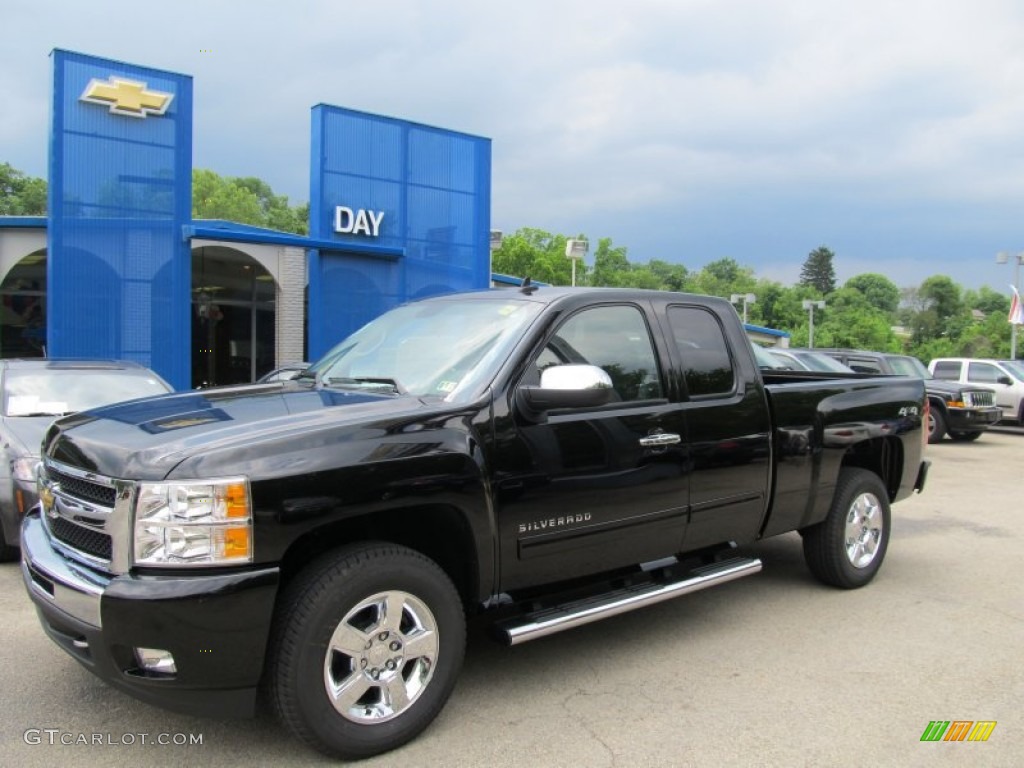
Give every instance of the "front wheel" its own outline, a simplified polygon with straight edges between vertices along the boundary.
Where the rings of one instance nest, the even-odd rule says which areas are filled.
[[[846,468],[841,471],[830,510],[824,521],[804,530],[803,545],[805,559],[813,575],[825,584],[848,589],[864,586],[873,578],[879,569],[886,553],[890,530],[891,513],[887,492],[880,478],[872,472],[857,468]]]
[[[18,547],[8,545],[6,542],[3,531],[2,524],[0,524],[0,562],[4,562],[16,560],[21,552]]]
[[[945,435],[947,430],[946,422],[942,412],[933,406],[929,409],[928,430],[928,444],[940,443]]]
[[[465,620],[459,595],[445,573],[433,562],[415,551],[388,544],[373,544],[342,550],[327,556],[298,576],[284,593],[276,621],[270,660],[271,697],[281,721],[301,740],[324,753],[343,759],[360,759],[391,750],[414,738],[433,721],[448,699],[462,664],[465,644]]]

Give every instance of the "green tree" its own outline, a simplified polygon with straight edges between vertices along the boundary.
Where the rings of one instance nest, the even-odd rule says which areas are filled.
[[[976,291],[967,289],[963,294],[963,302],[965,306],[972,310],[976,309],[987,315],[994,313],[1000,313],[1004,316],[1008,314],[1010,303],[1010,295],[993,290],[988,286],[983,286]]]
[[[689,291],[689,274],[687,268],[680,264],[675,264],[655,259],[648,263],[647,268],[658,278],[661,288],[672,291]]]
[[[894,314],[898,309],[900,301],[900,289],[888,278],[880,274],[872,273],[864,273],[851,278],[844,283],[845,288],[854,289],[863,294],[870,304],[883,311]]]
[[[31,216],[45,215],[47,211],[47,182],[43,179],[28,176],[7,163],[0,163],[0,215]]]
[[[963,305],[960,286],[949,277],[944,275],[934,275],[924,280],[920,287],[919,292],[928,304],[929,308],[934,309],[940,321],[946,321],[963,311]]]
[[[533,280],[556,285],[571,285],[571,262],[565,256],[565,248],[568,238],[563,235],[556,235],[536,228],[523,228],[503,238],[501,247],[492,254],[492,270],[499,273],[522,277],[529,277]],[[577,283],[582,285],[586,277],[584,269],[580,269],[578,264]]]
[[[835,288],[836,282],[833,262],[834,256],[833,252],[824,245],[810,252],[801,269],[800,284],[814,286],[823,296],[831,293]]]
[[[597,247],[594,252],[594,265],[589,284],[596,286],[620,286],[639,287],[630,284],[628,277],[631,268],[625,247],[613,247],[611,238],[600,238]]]
[[[305,235],[308,229],[308,205],[291,207],[286,196],[275,195],[267,183],[255,177],[236,178],[224,177],[207,169],[194,169],[192,176],[193,217],[222,219]]]
[[[815,342],[817,346],[831,346],[867,349],[884,352],[902,352],[902,345],[892,329],[889,314],[871,301],[856,288],[843,287],[829,295],[826,310],[821,312],[821,321],[817,310],[815,314]]]
[[[753,272],[750,268],[740,266],[733,258],[725,257],[708,263],[695,275],[692,283],[694,292],[728,298],[733,293],[745,293],[752,292],[756,282]]]

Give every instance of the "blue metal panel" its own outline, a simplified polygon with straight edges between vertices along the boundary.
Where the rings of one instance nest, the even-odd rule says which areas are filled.
[[[309,264],[309,360],[321,356],[330,346],[378,314],[411,298],[457,290],[487,288],[490,283],[490,139],[325,105],[313,108],[311,154],[310,234],[320,250],[311,252]],[[378,233],[343,233],[334,231],[336,206],[384,214]],[[369,243],[404,255],[399,261],[384,262],[365,256]]]
[[[177,388],[187,388],[190,380],[190,253],[181,235],[183,225],[191,223],[192,80],[187,76],[59,50],[53,52],[54,86],[51,119],[49,189],[48,308],[47,346],[50,356],[123,358],[152,367]],[[110,105],[82,101],[92,80],[111,85],[110,77],[144,83],[148,92],[172,95],[165,113],[138,117],[112,113]]]

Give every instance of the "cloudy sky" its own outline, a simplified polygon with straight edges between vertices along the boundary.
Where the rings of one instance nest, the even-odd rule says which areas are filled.
[[[0,159],[32,175],[45,176],[51,49],[62,48],[190,74],[195,88],[194,165],[226,175],[258,175],[295,202],[308,200],[309,108],[323,102],[487,136],[493,140],[492,227],[510,232],[524,226],[614,240],[636,263],[659,257],[697,269],[712,260],[730,256],[761,276],[793,283],[808,252],[823,244],[835,252],[839,280],[864,272],[881,272],[905,287],[939,273],[966,285],[1007,291],[1015,269],[994,263],[997,250],[1024,251],[1024,4],[1017,0],[638,0],[620,4],[601,0],[482,0],[276,1],[0,0]]]

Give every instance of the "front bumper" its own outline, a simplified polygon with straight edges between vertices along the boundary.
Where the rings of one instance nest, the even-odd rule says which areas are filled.
[[[947,408],[947,429],[956,432],[966,432],[983,431],[997,422],[1002,418],[1001,409],[997,406],[976,408]]]
[[[279,579],[278,568],[183,575],[128,575],[111,577],[73,562],[52,547],[36,509],[26,516],[22,529],[22,573],[27,590],[36,607],[43,627],[52,640],[103,681],[150,704],[193,715],[216,717],[253,716]],[[177,670],[173,675],[157,675],[140,669],[133,650],[137,647],[163,649],[173,654]]]

